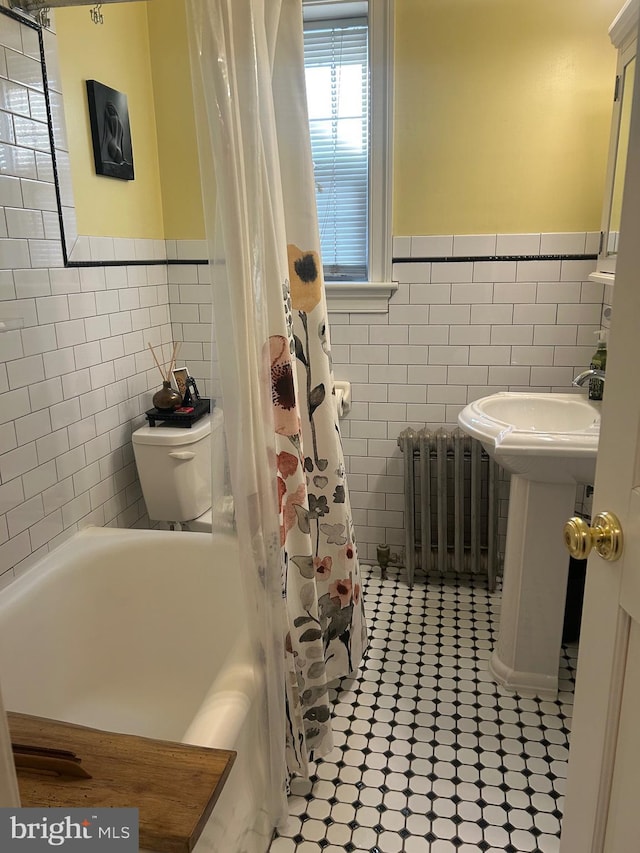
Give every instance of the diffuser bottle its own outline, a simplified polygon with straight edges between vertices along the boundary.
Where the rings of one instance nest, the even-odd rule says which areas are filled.
[[[155,393],[152,399],[153,406],[159,411],[172,411],[181,405],[182,401],[182,397],[179,392],[172,388],[170,382],[165,380],[161,389]]]

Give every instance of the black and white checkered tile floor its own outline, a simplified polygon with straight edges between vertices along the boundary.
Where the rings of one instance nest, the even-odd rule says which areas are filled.
[[[270,853],[501,853],[558,853],[565,784],[577,645],[565,646],[560,663],[560,691],[557,702],[520,698],[493,684],[486,668],[497,631],[500,593],[489,594],[483,579],[466,576],[418,576],[413,591],[407,588],[404,571],[390,568],[387,579],[381,581],[379,567],[364,567],[363,571],[370,646],[357,679],[343,679],[334,694],[335,749],[313,765],[311,779],[294,781],[288,825],[271,845]]]

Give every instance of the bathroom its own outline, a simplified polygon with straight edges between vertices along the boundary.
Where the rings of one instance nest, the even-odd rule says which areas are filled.
[[[567,390],[574,375],[588,365],[611,297],[610,288],[589,280],[598,248],[616,59],[607,31],[620,6],[618,0],[535,4],[535,9],[517,9],[505,1],[489,5],[396,0],[393,131],[393,280],[399,284],[384,310],[330,310],[332,353],[336,377],[352,382],[352,409],[341,425],[360,557],[375,562],[377,545],[384,541],[400,554],[404,539],[402,459],[395,438],[406,425],[453,424],[466,400],[505,389]],[[70,158],[60,160],[66,235],[78,234],[77,260],[171,260],[169,264],[62,267],[55,200],[42,197],[40,220],[0,220],[2,319],[19,323],[0,336],[0,502],[0,585],[4,586],[84,526],[145,527],[149,524],[134,464],[131,434],[140,424],[158,375],[146,346],[182,340],[180,356],[207,397],[221,396],[208,360],[211,314],[206,248],[193,115],[184,4],[155,0],[104,7],[104,25],[94,26],[85,7],[56,13],[59,65],[50,51],[46,68],[54,92],[63,88]],[[93,174],[84,112],[84,79],[114,80],[129,97],[135,139],[136,181],[130,186],[108,186]],[[5,128],[2,144],[7,159],[0,178],[0,205],[13,209],[22,205],[15,194],[18,178],[36,187],[47,153],[40,148],[31,164],[10,157],[13,147]],[[489,259],[452,263],[423,261],[451,256]],[[495,262],[490,258],[510,255],[529,259]],[[54,122],[62,107],[62,97],[54,97]]]

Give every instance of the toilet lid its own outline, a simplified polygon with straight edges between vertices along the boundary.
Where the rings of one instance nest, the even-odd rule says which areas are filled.
[[[172,446],[177,445],[187,445],[200,441],[211,433],[211,426],[212,420],[210,415],[205,415],[190,428],[183,428],[162,424],[152,427],[148,425],[141,427],[133,432],[132,437],[133,444],[158,445]]]

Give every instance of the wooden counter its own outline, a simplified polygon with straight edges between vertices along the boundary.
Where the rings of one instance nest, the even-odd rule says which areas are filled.
[[[93,777],[89,779],[55,776],[44,773],[18,770],[18,780],[22,807],[138,807],[140,823],[139,846],[163,853],[190,853],[198,839],[229,774],[236,755],[233,751],[214,749],[103,731],[39,717],[9,712],[8,719],[12,742],[73,751],[81,760],[81,766]]]

